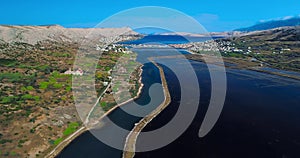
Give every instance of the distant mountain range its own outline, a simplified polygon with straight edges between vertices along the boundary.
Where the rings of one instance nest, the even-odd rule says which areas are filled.
[[[35,44],[40,41],[44,41],[48,40],[58,42],[80,42],[87,38],[95,40],[105,37],[120,35],[138,35],[138,33],[134,32],[131,28],[127,27],[119,28],[65,28],[59,25],[32,26],[5,25],[0,25],[0,43],[3,42],[11,43],[16,42],[26,43],[31,44]]]
[[[265,41],[261,43],[269,42],[278,41],[284,42],[282,41],[293,41],[295,42],[300,41],[300,26],[288,26],[284,27],[280,27],[272,29],[258,31],[254,31],[246,33],[241,34],[241,36],[235,36],[235,38],[240,40],[241,41]],[[297,46],[298,47],[299,47],[298,43]]]
[[[39,41],[48,40],[60,42],[60,41],[65,42],[67,41],[72,42],[80,42],[87,37],[84,37],[87,35],[95,37],[95,39],[100,38],[107,36],[111,36],[115,34],[132,35],[141,35],[128,27],[118,28],[65,28],[61,26],[57,25],[35,26],[26,26],[0,25],[0,42],[20,42],[32,44],[35,44]],[[242,28],[227,32],[214,32],[198,34],[197,33],[179,32],[175,32],[159,33],[154,35],[176,35],[190,37],[239,37],[266,30],[270,30],[269,32],[265,32],[262,34],[269,33],[275,33],[277,36],[276,28],[282,28],[282,30],[289,30],[287,34],[282,33],[281,40],[288,40],[300,38],[297,36],[292,36],[299,33],[299,27],[294,30],[292,28],[284,29],[284,27],[290,27],[300,26],[300,14],[299,16],[289,17],[261,22],[250,27]],[[93,34],[89,34],[89,32],[93,32]],[[290,30],[293,30],[291,33]]]
[[[266,30],[280,27],[291,26],[300,26],[300,16],[296,16],[296,17],[285,18],[277,20],[273,20],[262,22],[259,23],[249,27],[237,29],[233,31],[246,31],[248,32],[253,31]]]

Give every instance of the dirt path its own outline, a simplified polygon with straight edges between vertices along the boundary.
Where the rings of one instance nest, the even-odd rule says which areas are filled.
[[[65,139],[60,143],[45,156],[45,158],[53,158],[59,154],[67,145],[77,137],[89,129],[85,126],[83,126],[80,128],[71,135]],[[105,113],[99,120],[100,121],[106,116],[116,109],[117,108],[139,97],[141,93],[142,87],[143,89],[142,79],[141,74],[142,76],[142,66],[139,68],[141,69],[139,82],[141,85],[139,88],[139,89],[136,96],[135,97],[128,100],[124,102],[117,105]],[[108,89],[109,85],[110,87],[111,82],[110,82],[106,89],[105,89],[97,100],[93,107],[90,111],[86,120],[84,121],[88,123],[89,121],[89,119],[88,119],[91,114],[93,110],[93,109],[101,99],[103,95]]]

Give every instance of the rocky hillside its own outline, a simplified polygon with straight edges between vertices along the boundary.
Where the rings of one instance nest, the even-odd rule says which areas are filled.
[[[293,26],[300,26],[300,17],[298,16],[296,17],[294,17],[285,19],[285,18],[278,20],[274,20],[262,22],[259,23],[249,27],[238,29],[235,31],[251,31],[264,30],[276,28],[280,27]]]
[[[128,27],[120,28],[65,28],[59,25],[39,26],[16,26],[0,25],[0,42],[8,42],[6,43],[16,42],[32,44],[36,44],[39,41],[43,41],[47,40],[59,42],[80,42],[84,39],[88,38],[99,39],[97,38],[119,35],[127,36],[128,35],[139,35]]]
[[[253,31],[242,35],[241,38],[244,38],[248,40],[253,40],[272,41],[300,41],[300,26],[295,26],[293,27],[281,27],[267,30],[259,31]]]
[[[233,51],[228,51],[226,55],[232,56],[249,57],[254,58],[266,64],[271,67],[286,70],[300,71],[300,26],[295,26],[293,27],[283,27],[272,29],[260,31],[255,31],[242,35],[242,36],[230,38],[225,40],[229,40],[230,44],[233,49],[228,49]]]
[[[252,68],[254,67],[260,69],[260,68],[269,67],[278,69],[291,71],[300,72],[300,26],[295,26],[293,27],[283,27],[272,29],[260,31],[254,31],[246,33],[237,34],[233,36],[220,39],[203,42],[197,42],[189,44],[180,45],[176,45],[177,48],[188,48],[190,51],[201,54],[212,54],[219,51],[227,62],[238,64],[240,68]]]

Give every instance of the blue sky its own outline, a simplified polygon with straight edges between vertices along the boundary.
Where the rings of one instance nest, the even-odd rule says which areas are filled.
[[[225,31],[247,26],[252,25],[261,20],[265,20],[288,16],[300,15],[300,4],[299,0],[254,0],[250,1],[234,0],[221,1],[197,0],[115,0],[95,1],[97,0],[88,1],[64,0],[66,1],[58,0],[45,1],[39,0],[10,0],[10,1],[1,1],[0,18],[0,24],[36,25],[58,24],[67,27],[92,27],[96,24],[118,12],[135,7],[146,6],[157,6],[166,7],[178,10],[194,18],[198,21],[209,31]],[[126,23],[124,26],[128,26]],[[138,16],[143,16],[142,14]]]

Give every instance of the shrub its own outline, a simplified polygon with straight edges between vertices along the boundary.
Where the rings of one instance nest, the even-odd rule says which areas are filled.
[[[17,61],[12,59],[0,59],[0,66],[15,67],[15,66],[17,63]]]
[[[49,82],[44,82],[46,81],[42,82],[39,84],[39,88],[42,89],[47,89],[49,84]]]
[[[34,133],[35,131],[35,129],[33,127],[31,130],[30,128],[30,133]]]
[[[45,74],[49,74],[51,71],[50,67],[47,65],[41,65],[43,66],[39,66],[37,69],[45,73]]]
[[[0,103],[3,104],[8,104],[13,102],[14,100],[15,102],[16,97],[12,96],[8,96],[6,97],[2,97]]]
[[[30,91],[35,89],[31,86],[27,86],[26,89]]]
[[[71,86],[68,85],[66,88],[67,93],[68,92],[71,91]]]
[[[107,103],[105,102],[101,102],[100,104],[102,108],[106,107]]]
[[[22,96],[21,99],[24,100],[32,100],[39,101],[40,99],[40,97],[38,96],[34,96],[30,94],[26,94]]]
[[[57,89],[62,88],[62,84],[58,83],[54,83],[53,86],[53,87]]]
[[[4,80],[2,79],[7,79],[7,81],[12,82],[17,82],[22,81],[25,77],[25,76],[19,73],[0,73],[0,81]]]
[[[11,143],[12,141],[13,140],[6,139],[2,139],[1,141],[0,139],[0,144]]]

